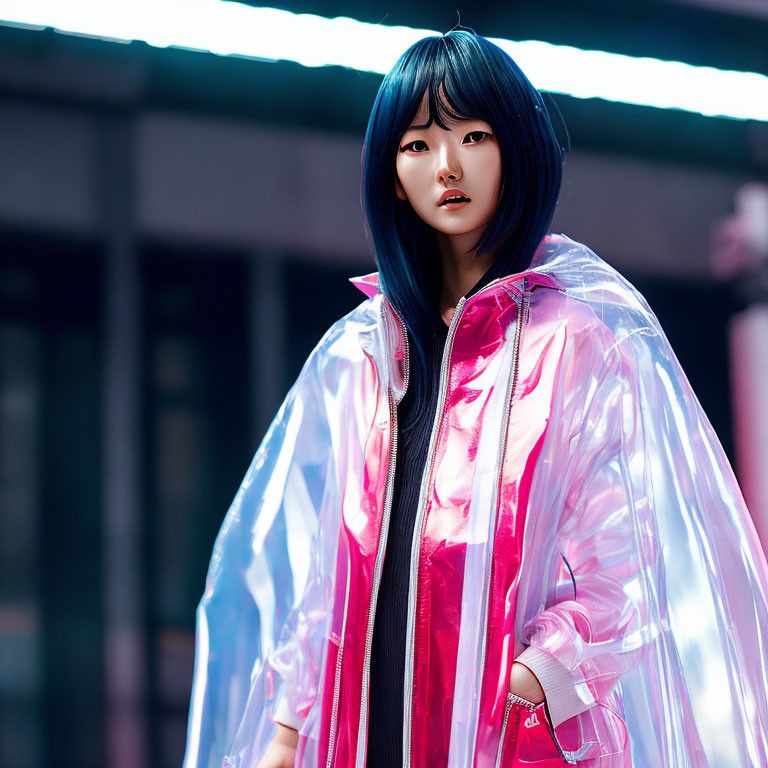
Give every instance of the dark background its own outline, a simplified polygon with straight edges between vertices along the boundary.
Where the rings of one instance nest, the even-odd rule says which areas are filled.
[[[314,68],[99,41],[42,31],[0,27],[0,660],[0,765],[16,768],[131,766],[169,768],[182,763],[194,650],[194,620],[214,537],[267,425],[307,355],[327,326],[363,299],[347,278],[375,269],[359,209],[359,155],[368,114],[381,77],[334,67]],[[552,95],[571,136],[572,151],[553,229],[587,243],[635,283],[657,313],[729,456],[733,460],[727,343],[728,320],[740,306],[728,286],[710,277],[712,227],[727,214],[742,183],[768,178],[768,132],[765,124]],[[446,31],[459,21],[488,37],[531,39],[768,74],[768,15],[757,2],[531,1],[500,4],[277,2],[284,9]]]

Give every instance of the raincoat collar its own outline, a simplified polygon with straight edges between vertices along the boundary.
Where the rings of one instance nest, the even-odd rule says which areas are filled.
[[[564,285],[554,272],[547,267],[558,244],[569,239],[565,236],[560,234],[548,234],[542,241],[535,253],[530,267],[526,270],[499,278],[491,282],[481,290],[485,292],[505,286],[515,288],[526,279],[529,288],[540,286],[563,290]],[[373,298],[381,292],[378,272],[372,272],[364,275],[349,278],[350,282],[369,298]]]

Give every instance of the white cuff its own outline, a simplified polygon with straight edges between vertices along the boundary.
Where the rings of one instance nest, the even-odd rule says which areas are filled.
[[[284,694],[280,699],[278,704],[273,713],[273,720],[289,727],[293,728],[298,731],[304,723],[304,719],[295,714],[289,705]]]
[[[585,703],[578,694],[572,677],[568,669],[553,655],[533,646],[528,646],[515,660],[528,668],[537,678],[545,694],[553,728],[557,727],[563,722],[593,706],[595,702]]]

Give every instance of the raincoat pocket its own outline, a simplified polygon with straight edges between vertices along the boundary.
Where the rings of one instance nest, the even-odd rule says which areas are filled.
[[[535,766],[539,768],[559,768],[573,764],[562,752],[554,736],[545,701],[538,705],[520,703],[512,694],[508,692],[494,768],[523,768],[523,766]]]
[[[554,744],[562,756],[565,763],[556,763],[557,765],[566,764],[605,765],[605,768],[632,768],[632,761],[628,730],[625,721],[614,708],[599,701],[594,707],[563,722],[555,728],[551,727],[552,722],[548,707],[544,706],[541,715]]]
[[[501,730],[499,734],[499,745],[496,751],[496,760],[493,768],[500,768],[515,765],[514,761],[517,743],[517,733],[521,715],[536,711],[536,706],[533,702],[521,703],[526,700],[507,690],[507,699],[504,705],[504,716],[501,722]]]

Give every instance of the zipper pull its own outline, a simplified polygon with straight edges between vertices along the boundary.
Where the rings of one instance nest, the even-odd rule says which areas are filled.
[[[526,325],[528,321],[529,315],[530,300],[532,291],[529,284],[529,278],[526,276],[523,277],[523,295],[522,299],[523,319],[523,325]]]

